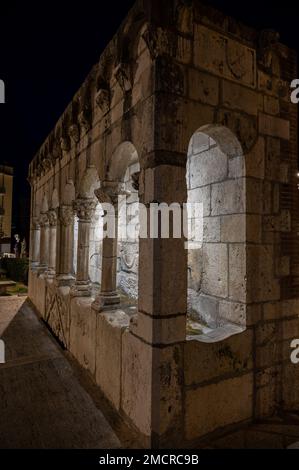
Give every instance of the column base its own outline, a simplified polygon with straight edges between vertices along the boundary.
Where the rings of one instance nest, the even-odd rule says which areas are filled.
[[[47,269],[48,269],[47,265],[38,265],[36,269],[37,274],[41,277],[45,277],[46,275]]]
[[[67,274],[62,274],[64,275],[60,275],[55,278],[55,283],[57,287],[70,286],[71,286],[74,284],[75,280],[74,276]]]
[[[92,304],[92,307],[95,311],[100,312],[106,310],[111,310],[119,308],[120,304],[120,297],[117,292],[113,292],[109,293],[100,293]]]
[[[91,286],[90,282],[83,282],[77,281],[71,288],[70,295],[73,297],[90,297],[91,295]]]

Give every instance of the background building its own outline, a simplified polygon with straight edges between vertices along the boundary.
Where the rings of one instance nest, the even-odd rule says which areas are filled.
[[[0,252],[11,252],[11,233],[12,211],[12,200],[13,178],[13,168],[9,166],[4,165],[0,165]]]

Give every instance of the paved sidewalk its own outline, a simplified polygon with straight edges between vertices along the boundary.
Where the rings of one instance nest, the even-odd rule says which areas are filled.
[[[120,448],[122,445],[98,406],[83,385],[75,366],[68,358],[66,354],[55,341],[43,323],[39,320],[27,301],[25,297],[0,297],[0,338],[5,342],[6,364],[0,364],[0,448]]]

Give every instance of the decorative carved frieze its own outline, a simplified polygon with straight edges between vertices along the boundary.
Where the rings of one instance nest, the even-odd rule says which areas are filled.
[[[40,218],[36,216],[35,215],[32,219],[32,225],[34,230],[39,230],[40,228]]]
[[[97,201],[93,199],[86,199],[82,198],[80,199],[76,199],[73,203],[73,208],[77,215],[80,221],[82,221],[91,222],[95,209],[97,205]]]

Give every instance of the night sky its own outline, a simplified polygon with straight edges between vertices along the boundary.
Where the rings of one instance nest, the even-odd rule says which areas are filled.
[[[102,51],[135,1],[123,0],[71,2],[67,0],[19,1],[7,0],[7,5],[0,5],[0,79],[4,80],[6,87],[6,105],[0,105],[0,164],[7,163],[15,167],[14,192],[14,210],[13,233],[27,234],[29,222],[29,201],[30,189],[26,181],[28,166],[35,153],[83,81],[92,66],[99,58]],[[294,1],[283,1],[280,8],[271,1],[248,1],[213,0],[205,1],[249,25],[258,29],[273,28],[280,32],[282,42],[295,49],[299,50],[298,19]]]

